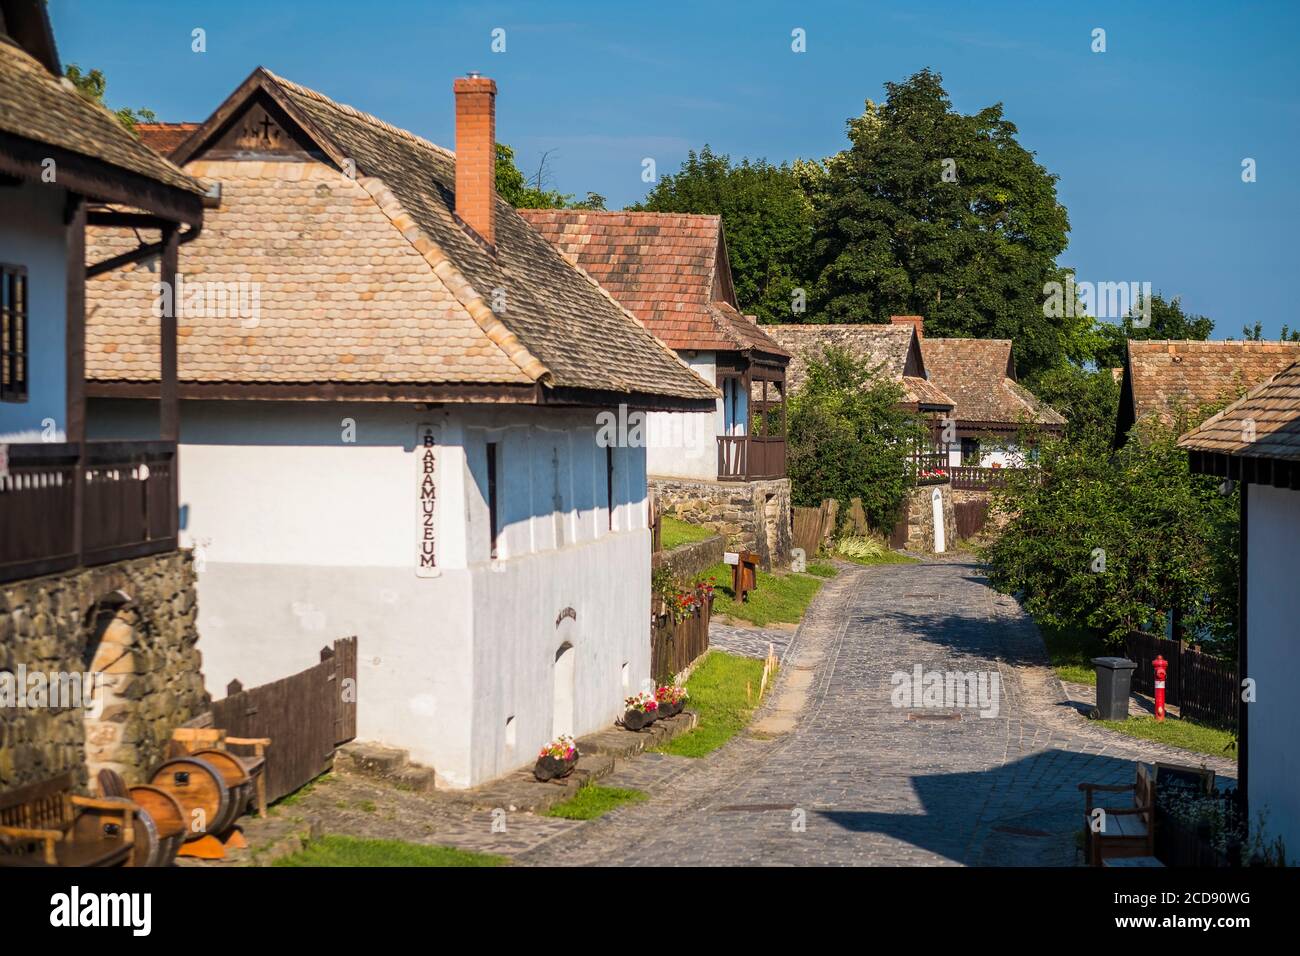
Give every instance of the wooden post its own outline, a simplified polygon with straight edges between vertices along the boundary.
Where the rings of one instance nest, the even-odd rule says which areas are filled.
[[[86,265],[85,234],[87,217],[85,204],[81,196],[69,195],[66,215],[67,223],[65,354],[65,396],[66,402],[65,441],[77,444],[77,460],[72,472],[72,535],[71,548],[79,567],[83,562],[85,476],[85,299]]]
[[[164,293],[162,314],[160,322],[160,414],[161,438],[165,441],[177,441],[179,437],[179,412],[177,378],[177,311],[178,307],[176,281],[178,269],[178,253],[179,239],[177,225],[169,223],[163,230],[160,264],[160,282],[171,294]]]

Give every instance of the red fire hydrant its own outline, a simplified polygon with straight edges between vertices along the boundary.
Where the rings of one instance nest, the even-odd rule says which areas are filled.
[[[1154,685],[1155,717],[1158,722],[1162,722],[1165,718],[1165,690],[1168,662],[1161,656],[1157,656],[1152,662],[1154,670]]]

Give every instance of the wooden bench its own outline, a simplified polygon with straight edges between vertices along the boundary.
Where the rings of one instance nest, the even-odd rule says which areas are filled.
[[[1155,799],[1154,772],[1146,764],[1138,763],[1134,783],[1129,785],[1109,785],[1080,783],[1077,788],[1085,793],[1085,810],[1084,814],[1087,858],[1090,865],[1100,866],[1106,859],[1132,857],[1150,857],[1154,856]],[[1101,806],[1095,802],[1095,795],[1100,793],[1109,794],[1131,794],[1131,803],[1121,806]],[[1097,808],[1104,812],[1100,830],[1094,830],[1093,812]]]
[[[0,795],[0,866],[82,866],[99,867],[132,865],[134,837],[134,803],[83,797],[75,794],[72,773],[66,773],[50,780],[24,786]]]

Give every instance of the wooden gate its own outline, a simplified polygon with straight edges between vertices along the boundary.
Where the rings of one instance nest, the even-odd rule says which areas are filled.
[[[954,506],[954,514],[958,537],[962,539],[970,539],[976,536],[985,526],[988,518],[989,504],[988,500],[974,500],[963,502],[957,502]]]
[[[273,801],[293,792],[332,767],[335,747],[356,737],[356,637],[335,641],[333,648],[322,648],[320,663],[295,675],[247,690],[236,679],[228,685],[226,698],[213,702],[210,714],[194,722],[225,729],[230,737],[269,737],[273,741],[267,752],[266,779],[268,801]]]

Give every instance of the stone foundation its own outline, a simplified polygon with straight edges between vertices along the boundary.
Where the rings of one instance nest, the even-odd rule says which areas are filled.
[[[933,553],[935,541],[932,497],[935,490],[939,490],[942,500],[942,512],[946,550],[953,550],[957,540],[957,533],[954,509],[954,492],[949,483],[916,486],[907,495],[907,538],[903,546],[905,550],[922,553]]]
[[[118,769],[129,782],[137,782],[162,759],[172,729],[207,709],[195,621],[197,611],[193,565],[189,552],[170,553],[0,585],[0,679],[7,673],[11,691],[22,666],[27,675],[65,674],[66,687],[80,687],[85,674],[91,687],[71,706],[47,706],[69,702],[25,695],[23,702],[37,706],[0,706],[0,791],[71,771],[81,789],[102,768]]]
[[[692,524],[707,526],[723,536],[728,550],[750,550],[759,554],[761,566],[767,570],[787,567],[791,558],[791,495],[789,479],[741,482],[726,482],[654,477],[650,476],[649,486],[661,514],[669,515]]]

